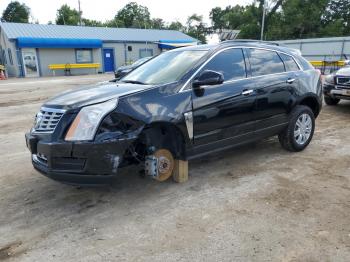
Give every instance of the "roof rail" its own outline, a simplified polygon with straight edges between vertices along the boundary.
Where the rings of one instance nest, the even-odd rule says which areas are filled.
[[[260,43],[270,45],[280,46],[280,44],[275,42],[264,41],[260,40],[241,39],[237,39],[233,40],[225,40],[219,43],[221,44],[230,43],[230,42],[233,43],[237,43],[241,42],[248,43]]]

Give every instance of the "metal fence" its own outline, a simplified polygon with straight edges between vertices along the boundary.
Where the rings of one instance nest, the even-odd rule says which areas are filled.
[[[350,59],[350,37],[332,37],[330,38],[301,39],[293,40],[288,40],[276,41],[279,43],[292,48],[299,49],[304,57],[311,62],[315,67],[320,69],[324,74],[331,72],[338,69],[345,64],[344,61]]]

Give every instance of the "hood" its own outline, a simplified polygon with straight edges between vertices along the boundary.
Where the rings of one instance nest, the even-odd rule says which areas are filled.
[[[344,67],[338,70],[336,73],[337,76],[350,76],[350,66],[345,66],[347,67]]]
[[[115,99],[125,95],[137,92],[143,90],[148,89],[154,87],[151,85],[144,85],[121,83],[102,83],[95,85],[67,91],[56,96],[47,101],[43,106],[50,107],[60,108],[69,110],[70,109],[76,109],[85,106],[98,103],[104,102],[108,100]]]
[[[132,65],[128,65],[126,66],[122,66],[118,67],[117,71],[116,69],[117,72],[127,70],[131,70],[132,69]]]

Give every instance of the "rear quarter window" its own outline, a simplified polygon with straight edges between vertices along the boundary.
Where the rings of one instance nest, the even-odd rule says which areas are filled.
[[[251,66],[251,70],[252,76],[258,76],[272,74],[285,72],[285,68],[283,63],[281,59],[278,54],[274,51],[271,51],[251,48],[247,50],[247,51],[249,55],[249,59]]]
[[[308,61],[304,58],[299,56],[297,57],[296,58],[298,62],[299,62],[302,67],[303,70],[307,70],[314,69],[314,68],[309,61]]]
[[[282,53],[279,54],[283,61],[286,69],[286,71],[296,71],[300,70],[299,66],[297,64],[293,58],[293,57],[290,56]]]

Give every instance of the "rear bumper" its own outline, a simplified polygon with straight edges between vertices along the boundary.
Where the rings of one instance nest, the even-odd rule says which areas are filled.
[[[55,180],[70,184],[83,185],[88,185],[109,184],[117,174],[118,169],[123,160],[124,153],[129,146],[135,139],[130,139],[116,140],[104,142],[82,142],[84,143],[62,142],[54,143],[41,141],[36,137],[28,132],[25,136],[28,149],[32,152],[32,163],[35,169],[44,175]]]

